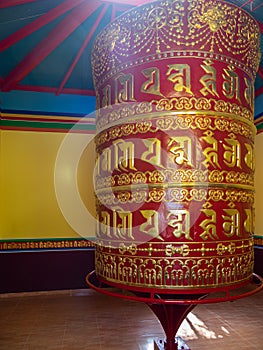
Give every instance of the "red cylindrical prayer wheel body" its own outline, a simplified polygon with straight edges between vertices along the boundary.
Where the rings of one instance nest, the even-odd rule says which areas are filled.
[[[96,39],[92,55],[93,74],[97,98],[97,128],[96,143],[97,157],[95,179],[98,218],[96,256],[96,272],[99,279],[112,285],[135,290],[175,293],[197,293],[237,287],[250,281],[253,271],[254,165],[253,85],[259,61],[259,30],[255,20],[242,10],[227,2],[204,0],[158,1],[137,7],[119,17],[104,29]]]

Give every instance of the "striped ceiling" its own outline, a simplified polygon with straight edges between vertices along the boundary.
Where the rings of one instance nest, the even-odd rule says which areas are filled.
[[[3,92],[15,90],[46,92],[51,92],[58,95],[64,93],[71,94],[94,95],[90,58],[91,49],[95,36],[112,20],[130,8],[152,0],[103,0],[0,0],[0,62],[0,87]],[[236,4],[251,13],[258,21],[263,39],[263,0],[229,0],[229,2]],[[257,76],[255,85],[256,97],[263,93],[263,62],[262,59]]]

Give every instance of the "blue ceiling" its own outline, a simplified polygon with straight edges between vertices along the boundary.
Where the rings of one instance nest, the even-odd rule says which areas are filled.
[[[149,2],[149,0],[135,0],[131,1],[119,0],[112,1],[108,0],[40,0],[36,1],[30,0],[0,0],[0,82],[1,90],[5,92],[17,90],[28,91],[50,92],[57,95],[64,94],[94,95],[93,80],[92,82],[90,57],[92,45],[95,37],[110,21],[118,16],[123,12],[140,3]],[[262,34],[263,32],[263,0],[228,0],[250,12],[259,23]],[[255,85],[256,96],[263,95],[263,60],[260,66]],[[260,46],[263,47],[263,39]]]

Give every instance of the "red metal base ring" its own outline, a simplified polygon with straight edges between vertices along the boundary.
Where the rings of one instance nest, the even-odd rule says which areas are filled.
[[[142,292],[135,292],[131,290],[127,289],[116,289],[112,290],[104,287],[113,287],[105,282],[98,279],[96,285],[90,279],[95,276],[95,271],[93,271],[87,275],[86,280],[89,287],[101,293],[112,296],[135,301],[144,302],[148,304],[162,304],[193,305],[213,303],[222,302],[232,301],[253,295],[263,289],[263,278],[255,273],[253,275],[253,280],[251,281],[251,285],[257,285],[254,289],[247,291],[239,291],[236,289],[226,289],[222,291],[224,295],[219,297],[207,297],[209,293],[203,294],[184,294],[176,295],[176,298],[174,298],[175,295],[171,292],[170,294],[153,291],[154,292],[145,292],[142,288]],[[235,294],[231,294],[231,292],[238,292]]]

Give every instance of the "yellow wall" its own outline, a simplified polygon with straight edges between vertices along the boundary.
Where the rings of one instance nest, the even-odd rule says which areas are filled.
[[[93,141],[93,135],[77,134],[69,134],[52,132],[1,130],[0,134],[1,150],[0,157],[1,172],[0,223],[0,240],[41,239],[93,238],[95,234],[95,202],[93,192],[92,174],[95,155]],[[255,234],[263,237],[263,161],[261,163],[263,146],[263,132],[256,136],[255,152],[256,156],[256,172],[255,176],[256,198],[256,217]]]
[[[90,215],[88,209],[91,211],[94,205],[93,189],[91,179],[94,159],[93,144],[87,141],[87,134],[75,134],[70,136],[65,147],[71,146],[72,150],[82,139],[82,144],[86,145],[83,153],[79,154],[79,162],[77,162],[77,169],[71,169],[76,162],[71,159],[64,159],[62,163],[58,156],[62,153],[61,146],[65,141],[66,134],[54,132],[20,131],[12,130],[1,130],[1,199],[0,240],[33,239],[79,238],[83,233],[78,228],[71,225],[71,219],[62,214],[61,207],[62,202],[68,201],[67,205],[78,214],[78,206],[71,201],[67,192],[71,188],[75,188],[75,192],[79,191],[80,203],[86,208],[87,214],[85,218],[80,217],[78,221],[83,220],[82,225],[86,227],[85,233],[87,237],[94,237],[94,221]],[[62,184],[62,193],[65,198],[60,199],[60,204],[56,195],[56,190],[60,191],[58,183]],[[82,209],[81,216],[86,213]]]
[[[256,198],[255,209],[255,217],[256,215],[255,224],[255,235],[262,236],[263,236],[263,181],[263,164],[262,160],[263,144],[263,133],[261,133],[256,136],[255,145],[256,166],[255,179]]]

